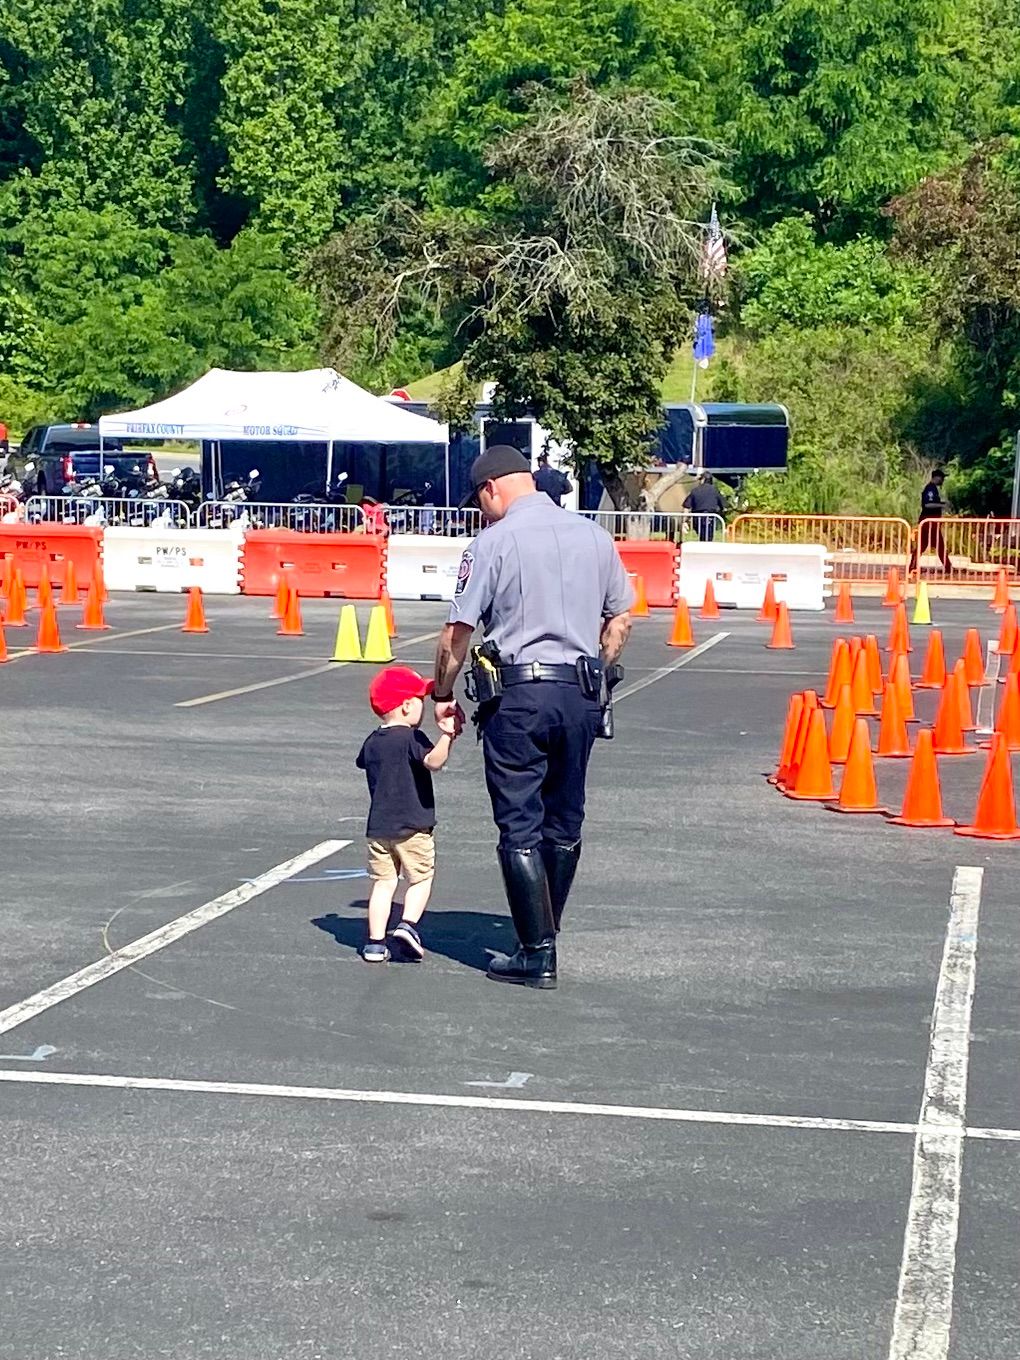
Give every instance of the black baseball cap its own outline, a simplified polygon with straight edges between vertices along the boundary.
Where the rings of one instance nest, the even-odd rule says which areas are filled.
[[[488,481],[519,473],[531,473],[530,461],[517,449],[509,445],[493,445],[473,461],[470,472],[471,490],[461,503],[461,508],[476,504],[477,490]]]

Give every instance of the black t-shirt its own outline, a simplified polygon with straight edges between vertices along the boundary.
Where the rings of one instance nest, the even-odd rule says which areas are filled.
[[[432,743],[417,729],[402,724],[377,729],[365,740],[355,764],[366,772],[371,799],[366,835],[371,839],[400,839],[415,832],[435,828],[435,805],[431,773],[423,763],[424,757],[432,748]]]
[[[535,475],[536,488],[550,497],[557,505],[561,504],[563,497],[571,490],[571,484],[568,477],[559,470],[546,466],[539,468]]]
[[[941,488],[933,482],[929,482],[923,489],[921,497],[921,509],[919,518],[922,520],[942,517],[942,499]]]

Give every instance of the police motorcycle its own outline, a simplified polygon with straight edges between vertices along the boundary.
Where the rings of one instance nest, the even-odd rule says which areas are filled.
[[[345,528],[344,509],[349,505],[346,492],[348,472],[341,472],[334,479],[325,493],[315,490],[315,484],[310,483],[294,497],[291,503],[295,508],[287,512],[287,527],[299,532],[323,533],[340,532]]]
[[[182,502],[191,514],[196,511],[202,500],[201,480],[196,470],[190,467],[172,469],[170,476],[169,490],[172,499]]]
[[[248,503],[256,501],[261,485],[261,476],[258,469],[251,469],[245,482],[234,479],[227,483],[221,497],[209,502],[211,506],[207,523],[208,528],[250,528],[259,527],[257,520],[247,509]]]
[[[25,489],[24,481],[15,476],[13,472],[6,473],[0,477],[0,501],[15,502],[14,509],[8,508],[0,517],[0,523],[18,523],[25,518],[24,504],[30,493]],[[26,463],[22,475],[22,479],[27,480],[35,465],[31,461]]]

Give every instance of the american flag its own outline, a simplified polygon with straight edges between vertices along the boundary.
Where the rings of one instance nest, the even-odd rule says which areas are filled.
[[[706,227],[702,253],[701,270],[702,277],[709,281],[722,279],[727,270],[727,252],[716,208],[713,203],[709,222]]]

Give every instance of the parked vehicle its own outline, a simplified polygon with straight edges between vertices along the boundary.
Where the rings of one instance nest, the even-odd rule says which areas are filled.
[[[104,469],[109,466],[120,480],[128,481],[136,464],[141,469],[143,478],[159,479],[154,456],[151,452],[124,450],[121,441],[116,439],[103,440],[104,446],[100,451],[98,426],[86,423],[35,425],[26,434],[20,449],[20,457],[32,460],[35,466],[35,483],[30,487],[36,495],[57,494],[64,485],[91,477],[99,479],[105,475]]]

